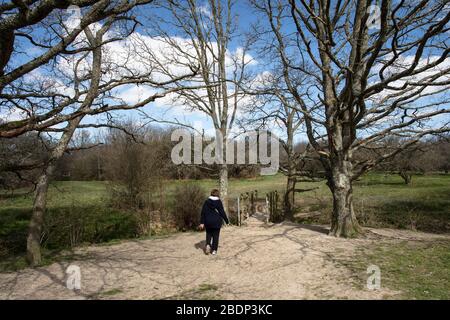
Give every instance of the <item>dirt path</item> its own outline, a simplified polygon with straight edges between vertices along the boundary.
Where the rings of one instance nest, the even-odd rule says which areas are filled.
[[[346,240],[327,237],[325,228],[290,224],[266,225],[256,218],[250,218],[248,227],[223,227],[218,256],[204,255],[202,250],[204,233],[186,233],[158,239],[131,241],[105,246],[94,246],[76,249],[77,257],[73,262],[56,263],[43,268],[23,270],[19,272],[0,274],[0,299],[84,299],[88,298],[115,299],[207,298],[240,299],[375,299],[386,298],[396,293],[385,289],[370,291],[363,289],[365,284],[354,283],[358,279],[341,262],[351,259],[357,247],[375,240],[365,239]],[[70,263],[81,267],[81,291],[75,292],[65,287],[66,276],[65,271]],[[375,236],[388,238],[393,235],[382,231]],[[402,235],[408,238],[408,231]]]

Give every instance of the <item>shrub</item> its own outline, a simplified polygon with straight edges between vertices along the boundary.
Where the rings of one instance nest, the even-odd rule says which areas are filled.
[[[237,204],[237,200],[233,198],[229,199],[228,200],[228,212],[226,212],[229,220],[231,224],[236,225],[238,225],[238,221]]]
[[[172,207],[174,219],[178,229],[183,231],[196,229],[200,222],[201,209],[205,198],[205,190],[197,184],[190,184],[185,184],[176,188],[174,193],[173,200],[173,205]]]
[[[59,210],[49,210],[45,220],[43,234],[43,247],[51,249],[59,249],[77,246],[82,243],[99,243],[117,239],[132,238],[136,236],[136,222],[134,216],[129,213],[112,209],[107,207],[97,206],[92,206],[88,207],[78,207],[62,208]]]
[[[15,255],[24,252],[26,248],[26,244],[27,234],[29,224],[29,220],[12,220],[17,216],[13,215],[7,221],[0,221],[0,248],[0,260],[3,256],[10,255]]]

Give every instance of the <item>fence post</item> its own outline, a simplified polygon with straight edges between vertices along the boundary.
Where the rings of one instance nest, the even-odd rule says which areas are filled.
[[[269,220],[270,220],[272,212],[272,205],[271,192],[269,192],[268,197],[268,204]]]
[[[278,205],[279,195],[277,191],[275,191],[275,200],[274,198],[275,206],[274,219],[277,223],[278,221]]]
[[[246,192],[245,200],[246,206],[246,210],[245,215],[246,219],[248,219],[250,214],[249,215],[250,209],[250,196],[249,192]]]
[[[253,215],[255,213],[254,210],[255,212],[254,207],[254,192],[251,192],[250,195],[250,215]]]
[[[237,199],[237,208],[238,222],[238,226],[241,226],[240,211],[240,194]]]

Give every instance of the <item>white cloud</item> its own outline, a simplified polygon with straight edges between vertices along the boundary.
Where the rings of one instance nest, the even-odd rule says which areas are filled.
[[[169,39],[164,39],[160,37],[152,37],[135,32],[133,35],[121,41],[112,42],[104,46],[103,53],[105,61],[103,65],[102,83],[115,79],[121,79],[127,76],[148,76],[154,81],[159,82],[166,81],[173,77],[184,75],[193,72],[188,66],[197,65],[195,50],[191,40],[178,37],[173,37]],[[73,85],[73,77],[75,66],[78,62],[77,71],[79,78],[87,77],[92,69],[92,55],[87,55],[81,62],[77,61],[82,58],[82,54],[76,54],[57,59],[56,73],[34,71],[27,76],[26,82],[43,84],[45,90],[61,93],[72,97],[75,93]],[[129,104],[135,104],[158,92],[158,88],[147,85],[124,85],[114,90],[114,98],[119,99]],[[196,117],[204,114],[197,110],[190,108],[180,100],[177,101],[177,94],[173,93],[155,101],[151,106],[162,109],[171,107],[172,117],[181,116]],[[233,61],[243,59],[248,65],[256,65],[257,61],[248,53],[244,54],[244,50],[238,47],[228,51],[226,57],[226,69],[229,74],[234,70]],[[79,48],[87,43],[85,34],[81,33],[77,39],[75,47]],[[202,79],[199,77],[188,83],[193,86],[203,85]],[[17,111],[10,112],[9,118],[20,117],[21,113]],[[206,97],[206,91],[198,88],[197,93]],[[217,54],[217,43],[211,43],[211,47]],[[97,25],[92,28],[94,34],[101,26]],[[177,46],[179,50],[174,50],[169,42]],[[70,28],[76,19],[68,22]],[[239,105],[247,103],[244,98]],[[108,32],[106,38],[112,37]],[[201,10],[207,10],[206,6]],[[209,56],[210,62],[213,56]],[[230,85],[230,91],[234,88]]]
[[[138,86],[132,85],[134,86],[128,86],[117,94],[117,98],[122,100],[126,103],[132,105],[132,104],[136,104],[140,102],[150,96],[155,94],[156,90],[150,87],[146,86]]]
[[[5,110],[1,110],[0,108],[0,120],[9,122],[10,121],[15,121],[23,119],[26,117],[26,113],[24,111],[14,107],[15,108],[9,108]]]
[[[418,84],[430,81],[429,78],[435,75],[437,76],[439,72],[450,68],[450,57],[448,57],[438,64],[438,65],[416,75],[403,78],[390,83],[390,86],[395,88],[402,89],[406,84],[409,89],[417,89],[420,87],[409,85],[409,83],[414,83]],[[391,75],[396,74],[411,67],[414,61],[415,56],[409,55],[410,56],[399,57],[394,65],[387,68],[384,73],[387,78]],[[384,103],[388,99],[390,95],[398,93],[398,90],[386,89],[372,97],[373,103]],[[424,67],[436,61],[441,56],[432,56],[420,59],[417,66],[415,68],[416,70]],[[421,95],[438,93],[444,87],[440,86],[429,86],[421,92]],[[448,71],[436,79],[433,79],[433,82],[450,81],[450,75]],[[378,65],[373,69],[378,72],[381,68],[381,65]],[[411,93],[411,91],[405,93],[406,96]],[[398,97],[394,98],[398,100]]]

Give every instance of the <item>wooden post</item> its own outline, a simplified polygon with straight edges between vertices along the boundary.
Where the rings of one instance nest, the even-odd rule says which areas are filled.
[[[274,205],[275,209],[274,210],[274,222],[278,222],[278,202],[279,196],[277,191],[275,191],[274,198],[275,198],[274,201]]]
[[[250,195],[250,215],[253,215],[255,213],[254,210],[255,212],[254,207],[254,192],[251,192]]]
[[[272,209],[272,205],[271,192],[268,195],[268,208],[269,218],[269,222],[271,219]]]
[[[240,194],[237,199],[237,207],[238,223],[237,221],[238,226],[241,226],[240,211]]]
[[[248,219],[249,215],[250,207],[251,207],[250,202],[251,202],[250,197],[250,193],[248,192],[245,194],[247,195],[246,198],[246,212],[245,219]]]

